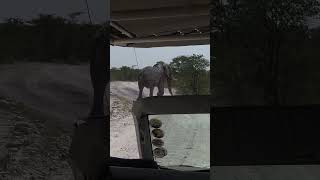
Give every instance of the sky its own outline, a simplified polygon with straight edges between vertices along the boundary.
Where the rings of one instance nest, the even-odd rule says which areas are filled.
[[[0,18],[1,22],[4,18],[13,17],[19,17],[24,19],[28,19],[32,18],[36,16],[40,13],[47,14],[56,14],[60,16],[67,17],[68,14],[75,12],[82,11],[87,12],[85,0],[1,0],[0,11]],[[107,13],[108,5],[106,0],[88,0],[89,8],[91,12],[92,20],[95,23],[101,23],[105,22],[108,18],[109,13]],[[82,21],[88,21],[88,16],[89,15],[85,14],[78,18]]]
[[[210,45],[200,45],[196,46],[190,46],[170,47],[148,48],[135,48],[136,53],[137,57],[137,60],[135,55],[134,48],[122,47],[114,46],[110,46],[110,63],[111,67],[116,67],[127,66],[131,67],[137,65],[137,61],[138,61],[138,68],[142,68],[146,66],[152,66],[158,61],[163,61],[169,63],[175,57],[183,55],[202,54],[206,59],[210,60]]]

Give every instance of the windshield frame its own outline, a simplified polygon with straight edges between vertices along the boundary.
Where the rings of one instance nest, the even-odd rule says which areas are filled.
[[[166,127],[171,127],[164,124],[159,128],[164,131],[164,135],[165,134],[163,138],[164,144],[168,144],[163,146],[169,152],[179,152],[179,154],[183,154],[187,155],[187,158],[182,158],[184,159],[182,164],[176,162],[181,161],[181,157],[176,159],[179,161],[177,161],[173,164],[172,158],[177,158],[174,156],[168,159],[167,158],[166,156],[162,158],[153,158],[155,159],[153,160],[157,162],[157,164],[161,164],[160,166],[171,169],[179,170],[180,169],[184,169],[184,171],[201,171],[205,170],[210,169],[210,165],[207,167],[203,167],[203,163],[194,163],[201,159],[204,160],[202,156],[202,158],[194,158],[194,153],[199,151],[193,151],[191,152],[185,149],[179,149],[182,147],[189,149],[187,144],[191,144],[190,143],[184,144],[184,143],[180,143],[175,147],[179,148],[172,151],[172,150],[169,145],[169,141],[175,138],[168,138],[170,133]],[[205,120],[204,123],[210,123],[210,113],[199,113],[197,114],[170,114],[152,115],[148,115],[148,120],[150,123],[150,120],[154,118],[159,119],[163,123],[174,123],[183,121],[184,120],[186,115],[188,120],[189,118],[189,124],[191,119],[192,122],[193,121],[198,121],[198,123],[203,122],[202,120]],[[196,130],[196,134],[201,134],[204,136],[197,136],[202,138],[203,139],[207,139],[208,137],[204,137],[206,133],[204,134],[203,135],[200,131],[205,132],[207,130],[211,131],[210,130],[210,127],[206,126],[206,128],[209,128],[209,129],[197,131]],[[152,130],[156,129],[154,128],[150,126],[149,127],[150,138],[152,135]],[[209,155],[204,158],[206,162],[208,157],[209,158],[207,163],[211,164],[210,163],[210,153]],[[201,145],[197,144],[194,149],[197,149],[197,147],[202,147],[205,145],[202,142]],[[199,116],[201,117],[205,117],[205,119],[201,119],[199,122]],[[186,133],[183,133],[183,137],[181,138],[188,136]],[[151,144],[151,148],[153,149],[157,147]],[[189,131],[194,128],[194,127],[190,129],[187,128],[184,130]],[[161,161],[166,164],[166,163],[170,163],[167,165],[162,165]],[[192,144],[199,142],[200,144],[201,140],[199,141],[194,141]],[[165,115],[164,119],[162,119],[161,115]],[[208,152],[202,152],[202,155],[208,153]],[[151,143],[154,138],[153,136],[150,141]],[[190,140],[185,139],[185,143]],[[184,116],[184,119],[183,117],[182,120],[180,115]],[[179,126],[183,126],[185,125],[179,124]],[[210,132],[207,132],[209,133],[209,138],[210,136]],[[201,148],[197,150],[201,151]],[[168,116],[170,116],[169,119],[168,118],[167,120]],[[160,161],[155,160],[159,159]],[[181,131],[179,132],[183,132],[185,131]],[[209,149],[209,154],[210,152],[210,149]],[[186,152],[183,151],[186,150]],[[195,115],[197,116],[192,116]],[[174,119],[177,118],[179,119]],[[187,159],[189,160],[184,160]]]
[[[140,158],[147,160],[154,160],[151,141],[150,129],[148,115],[175,114],[210,114],[211,104],[211,95],[183,95],[181,96],[172,96],[150,97],[144,98],[133,102],[132,113],[135,123],[136,129],[136,133]]]

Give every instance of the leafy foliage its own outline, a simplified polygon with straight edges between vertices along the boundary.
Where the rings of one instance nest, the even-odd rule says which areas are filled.
[[[197,95],[204,94],[209,94],[209,79],[210,73],[206,70],[209,66],[209,61],[202,56],[204,55],[195,55],[195,54],[191,56],[179,56],[173,59],[171,63],[170,64],[171,70],[172,68],[173,75],[177,80],[174,84],[177,90],[177,93],[186,95],[189,94]]]
[[[225,3],[217,1],[212,3],[212,18],[211,20],[212,28],[219,31],[213,35],[215,42],[212,53],[218,58],[214,64],[215,68],[214,75],[218,80],[213,82],[215,89],[220,87],[217,83],[223,83],[233,90],[232,95],[227,95],[232,98],[233,103],[239,103],[241,104],[250,102],[255,103],[271,104],[275,105],[288,103],[288,92],[294,85],[293,80],[288,77],[288,73],[294,73],[293,69],[298,68],[296,62],[303,60],[313,54],[314,58],[319,56],[314,48],[310,49],[310,43],[316,42],[308,38],[320,32],[311,32],[307,25],[307,19],[313,17],[319,16],[320,8],[320,3],[316,0],[273,0],[269,1],[265,0],[229,0]],[[259,97],[259,101],[252,102],[253,96]],[[255,96],[253,92],[258,92]],[[305,68],[307,63],[305,62]]]
[[[141,70],[137,69],[134,69],[130,67],[126,66],[123,66],[119,68],[111,68],[110,73],[111,82],[112,81],[138,81],[138,76]]]
[[[97,29],[102,27],[99,25],[92,25],[84,23],[77,23],[76,19],[79,13],[70,13],[70,19],[48,14],[40,14],[29,21],[17,18],[8,18],[5,22],[0,24],[0,50],[1,48],[0,62],[8,61],[8,59],[14,59],[17,61],[42,61],[57,62],[70,63],[87,62],[91,58],[93,45],[94,41],[93,37]]]
[[[209,81],[210,73],[207,69],[209,65],[209,61],[202,56],[204,55],[194,55],[190,56],[179,56],[171,60],[173,61],[169,63],[173,76],[176,80],[172,83],[172,87],[173,87],[177,90],[177,94],[184,95],[189,95],[193,94],[194,95],[209,94]],[[123,66],[119,68],[111,68],[110,72],[111,74],[111,81],[138,81],[138,76],[141,71],[140,69],[134,69],[127,66]],[[156,63],[164,63],[162,60]],[[167,87],[167,84],[164,85]]]

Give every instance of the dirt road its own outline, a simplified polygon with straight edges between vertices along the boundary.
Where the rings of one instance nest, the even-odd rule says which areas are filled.
[[[110,103],[111,121],[110,123],[111,127],[110,132],[110,136],[111,156],[116,157],[132,159],[139,158],[135,129],[133,117],[131,113],[132,105],[133,101],[137,100],[138,94],[138,86],[137,82],[132,82],[116,81],[110,83]],[[145,88],[143,94],[144,97],[148,96],[149,90]],[[168,89],[165,89],[165,95],[169,95]],[[157,94],[157,89],[155,87],[154,94]]]
[[[0,65],[0,96],[12,98],[19,102],[23,102],[26,105],[41,111],[57,121],[51,123],[68,132],[72,132],[72,123],[79,117],[86,116],[88,111],[90,108],[90,100],[92,92],[91,88],[89,72],[89,65],[69,65],[49,63],[15,63],[17,64]]]
[[[73,123],[77,118],[86,116],[90,108],[92,92],[89,71],[89,67],[87,64],[81,65],[71,65],[48,63],[16,63],[14,64],[2,64],[0,67],[0,96],[10,98],[27,106],[40,111],[51,119],[46,119],[46,126],[53,131],[60,130],[64,130],[63,132],[70,134],[73,128]],[[111,122],[111,152],[117,152],[112,154],[122,157],[133,158],[138,156],[137,151],[132,117],[130,112],[131,108],[130,104],[137,96],[136,82],[116,82],[111,84],[111,102],[117,107],[113,107],[113,118]],[[125,110],[120,108],[126,104]],[[61,132],[54,132],[59,134]]]
[[[73,129],[73,123],[78,117],[85,116],[89,109],[91,89],[90,79],[88,65],[69,65],[45,63],[18,63],[16,64],[0,65],[0,95],[1,99],[0,106],[0,160],[2,164],[6,164],[7,168],[0,167],[0,171],[6,173],[2,179],[72,179],[72,174],[66,159],[70,143],[70,138],[69,136]],[[10,153],[10,157],[5,163],[2,158],[6,153]]]

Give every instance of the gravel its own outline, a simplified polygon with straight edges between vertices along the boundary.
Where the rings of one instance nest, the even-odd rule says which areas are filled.
[[[44,125],[45,120],[38,120],[33,117],[29,117],[32,112],[23,108],[23,107],[12,101],[1,99],[0,104],[0,109],[1,109],[8,113],[5,119],[0,117],[0,123],[9,120],[12,126],[8,126],[9,130],[7,136],[6,142],[3,142],[0,148],[0,180],[15,179],[32,179],[36,180],[45,179],[72,179],[72,172],[66,160],[71,139],[67,135],[61,134],[58,136],[53,136],[46,133],[46,129]]]

